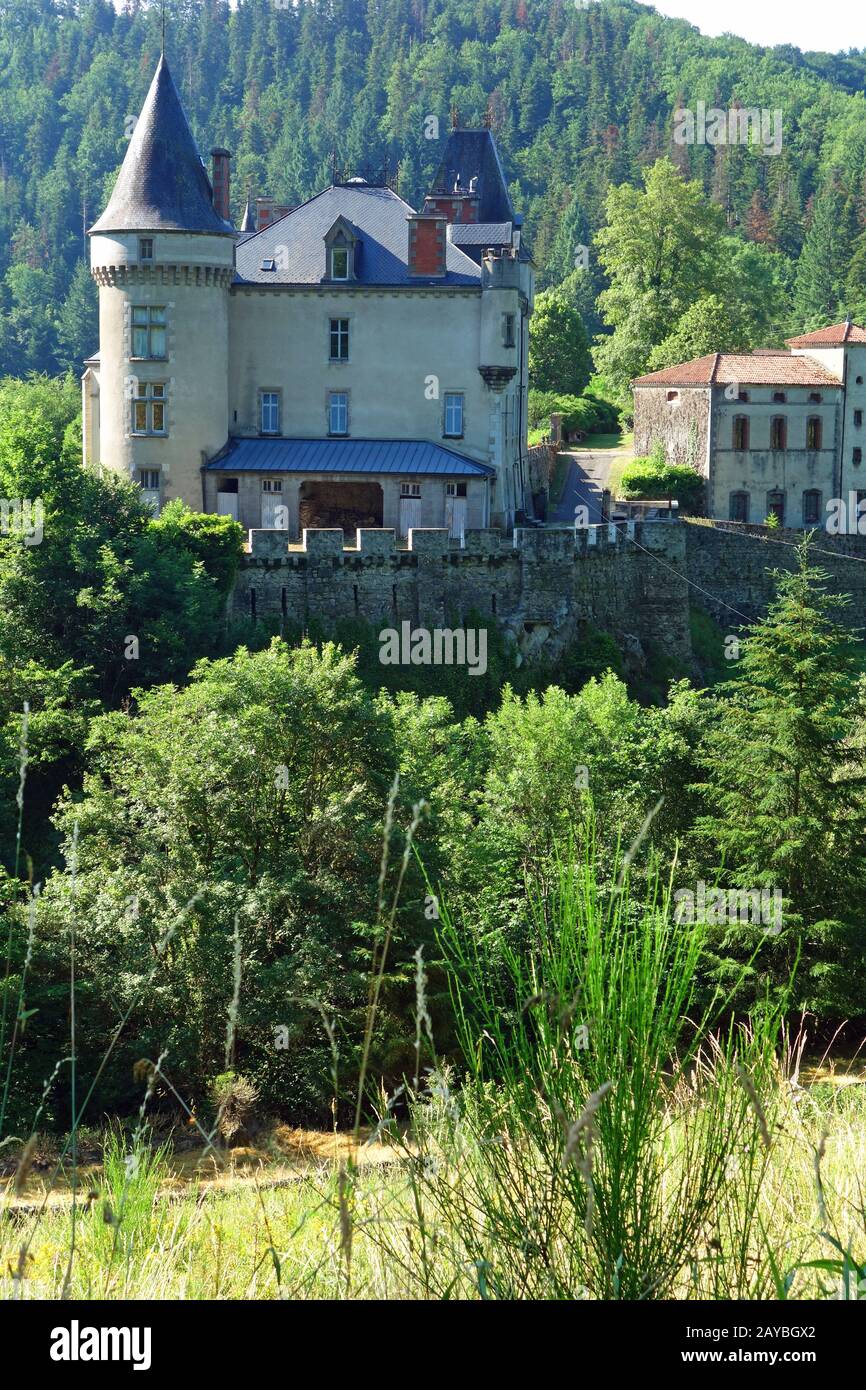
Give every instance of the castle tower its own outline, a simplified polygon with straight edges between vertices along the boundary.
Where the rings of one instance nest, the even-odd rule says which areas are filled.
[[[91,270],[99,288],[100,356],[88,362],[84,380],[85,461],[123,474],[138,481],[156,507],[178,496],[198,511],[202,508],[201,466],[205,455],[216,453],[228,438],[228,299],[233,276],[236,232],[214,206],[214,195],[164,55],[159,62],[107,208],[91,229]],[[222,210],[227,211],[228,153],[220,149]]]

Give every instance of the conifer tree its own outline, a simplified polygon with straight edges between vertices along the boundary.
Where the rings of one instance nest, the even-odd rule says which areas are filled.
[[[809,536],[798,549],[796,569],[776,574],[777,596],[766,616],[743,639],[736,678],[717,688],[715,721],[702,750],[708,812],[695,823],[699,840],[716,851],[719,883],[746,890],[779,889],[785,902],[782,931],[772,933],[761,968],[771,968],[783,982],[800,951],[802,955],[797,1000],[801,1006],[838,1013],[866,1011],[865,933],[862,906],[866,877],[866,809],[863,738],[866,697],[854,634],[838,620],[849,598],[827,591],[828,573],[812,564]],[[753,927],[728,930],[719,955],[747,958],[760,940]]]
[[[847,263],[847,242],[843,212],[843,199],[837,191],[829,189],[818,196],[813,203],[811,219],[797,267],[794,308],[797,321],[806,330],[830,323],[839,318]]]

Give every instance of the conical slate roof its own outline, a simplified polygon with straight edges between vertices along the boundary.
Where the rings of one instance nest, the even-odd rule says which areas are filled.
[[[178,231],[234,235],[233,228],[218,215],[213,206],[211,185],[199,154],[166,60],[162,55],[133,134],[107,208],[90,229],[91,233],[131,231]]]
[[[257,230],[256,219],[250,197],[248,196],[245,208],[241,229],[242,234],[254,234]]]
[[[477,221],[481,223],[501,223],[514,221],[514,213],[495,140],[490,129],[471,129],[455,128],[450,131],[441,162],[432,187],[433,196],[438,191],[450,192],[458,178],[464,190],[468,189],[473,178],[479,198]]]

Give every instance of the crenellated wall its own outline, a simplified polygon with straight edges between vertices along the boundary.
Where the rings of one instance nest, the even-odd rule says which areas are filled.
[[[494,530],[466,530],[464,549],[456,548],[443,528],[411,530],[408,549],[397,548],[394,530],[359,529],[354,546],[345,546],[342,530],[305,530],[301,547],[289,548],[286,531],[251,530],[249,552],[238,576],[233,597],[235,614],[305,626],[312,617],[329,623],[353,615],[384,627],[407,621],[426,629],[467,627],[470,614],[494,620],[516,644],[523,660],[555,660],[567,646],[580,641],[588,625],[612,635],[623,652],[628,670],[643,670],[650,645],[688,667],[692,658],[689,624],[689,606],[703,607],[729,632],[762,615],[775,594],[774,569],[793,569],[803,533],[763,527],[693,521],[640,521],[583,528],[517,528],[510,535]],[[855,628],[866,628],[866,536],[829,536],[820,532],[813,542],[813,562],[827,570],[831,589],[852,596],[841,617]]]
[[[269,615],[304,626],[312,616],[326,622],[354,615],[374,624],[393,625],[404,620],[425,628],[465,626],[471,613],[492,619],[513,637],[525,659],[554,659],[569,643],[580,640],[583,624],[610,633],[637,667],[643,663],[645,642],[652,641],[672,657],[687,662],[690,656],[687,587],[681,575],[686,556],[684,528],[670,522],[631,522],[625,525],[596,526],[581,530],[516,528],[510,535],[488,530],[467,530],[463,549],[454,548],[445,529],[411,530],[408,549],[397,549],[395,532],[381,529],[358,530],[355,547],[345,547],[342,530],[305,530],[301,548],[289,549],[286,532],[251,530],[249,554],[238,577],[234,595],[235,613],[262,619]]]
[[[729,522],[704,523],[693,521],[682,524],[685,537],[685,573],[696,588],[691,600],[711,613],[723,627],[734,628],[763,615],[776,592],[773,570],[792,570],[798,565],[797,550],[804,540],[803,531]],[[820,530],[814,537],[810,552],[812,564],[826,570],[829,590],[851,596],[851,603],[839,612],[839,619],[856,628],[866,628],[866,535],[830,535]]]

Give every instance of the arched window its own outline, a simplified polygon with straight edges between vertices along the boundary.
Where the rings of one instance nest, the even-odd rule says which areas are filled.
[[[784,524],[785,514],[785,493],[782,491],[775,490],[767,493],[767,514],[776,516],[780,524]]]
[[[821,492],[816,489],[808,489],[803,492],[803,519],[804,525],[814,525],[819,523],[821,515]]]
[[[749,494],[744,491],[735,491],[730,494],[730,520],[740,522],[747,522],[749,519]]]

